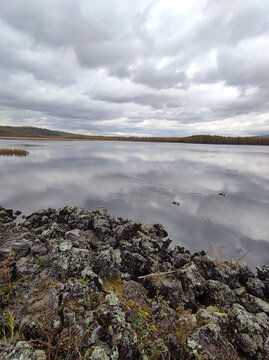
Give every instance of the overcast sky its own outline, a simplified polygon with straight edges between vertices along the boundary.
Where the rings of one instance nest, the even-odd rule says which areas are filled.
[[[0,0],[0,124],[35,126],[89,134],[120,135],[181,136],[195,134],[250,135],[269,134],[269,0],[61,0]]]

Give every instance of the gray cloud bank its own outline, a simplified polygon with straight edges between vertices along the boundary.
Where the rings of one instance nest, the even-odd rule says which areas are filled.
[[[196,0],[183,1],[175,0],[139,0],[135,2],[130,0],[49,0],[45,1],[27,0],[2,0],[0,18],[0,123],[7,125],[25,125],[96,134],[179,136],[202,133],[230,135],[249,135],[269,133],[269,0],[236,0],[232,1]]]

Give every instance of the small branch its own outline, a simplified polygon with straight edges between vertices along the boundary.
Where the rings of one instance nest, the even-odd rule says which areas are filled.
[[[165,275],[174,273],[178,271],[179,270],[171,270],[173,271],[163,272],[159,272],[148,274],[143,276],[139,276],[138,279],[143,279],[151,277]]]

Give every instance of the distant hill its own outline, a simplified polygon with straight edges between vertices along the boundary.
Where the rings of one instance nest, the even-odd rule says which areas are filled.
[[[73,136],[74,134],[46,129],[47,128],[28,127],[24,126],[20,127],[8,126],[0,126],[0,136],[5,137],[54,137],[69,136]]]
[[[269,145],[269,136],[245,137],[229,137],[214,135],[196,135],[184,137],[138,137],[132,136],[128,137],[116,136],[106,136],[96,135],[98,136],[76,134],[46,129],[44,128],[26,127],[0,126],[0,138],[37,138],[59,140],[92,140],[115,141],[149,142],[160,142],[183,143],[217,144],[250,145]]]

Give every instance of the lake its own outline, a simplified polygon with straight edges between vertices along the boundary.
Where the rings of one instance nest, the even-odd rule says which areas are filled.
[[[93,210],[102,205],[106,206],[113,215],[129,218],[146,223],[162,223],[175,244],[183,245],[192,251],[207,250],[210,242],[216,250],[218,246],[225,246],[228,258],[236,254],[236,249],[243,248],[241,253],[248,252],[245,259],[251,267],[269,263],[269,147],[262,146],[149,143],[114,142],[94,141],[90,142],[76,141],[57,141],[0,140],[0,147],[16,147],[28,150],[29,154],[26,158],[8,157],[0,157],[0,205],[7,208],[19,209],[26,215],[39,209],[51,207],[56,208],[69,204]],[[172,201],[179,202],[179,207]]]

